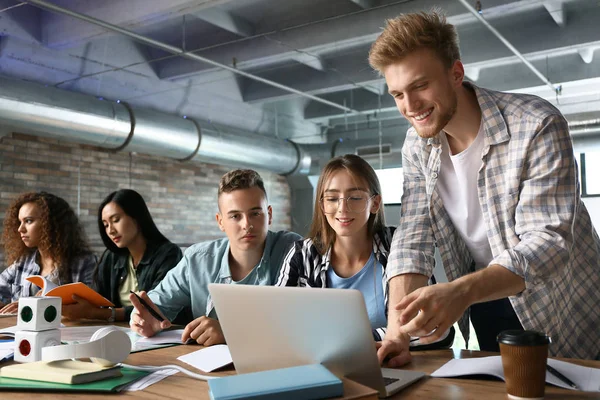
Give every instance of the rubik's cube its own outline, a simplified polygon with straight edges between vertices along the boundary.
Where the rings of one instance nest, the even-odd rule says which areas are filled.
[[[41,349],[45,347],[59,345],[61,339],[60,326],[62,299],[59,297],[23,297],[19,299],[17,328],[19,329],[15,335],[15,341],[14,360],[18,362],[32,362],[41,360]]]

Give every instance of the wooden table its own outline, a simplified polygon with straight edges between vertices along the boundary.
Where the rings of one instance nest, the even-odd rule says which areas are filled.
[[[506,399],[506,391],[504,382],[495,380],[453,379],[431,378],[427,377],[403,390],[390,399],[457,399],[466,400],[471,399],[483,400]],[[121,393],[116,395],[120,398],[157,399],[190,399],[209,400],[208,386],[206,382],[193,379],[179,373],[159,382],[142,391]],[[422,371],[430,374],[452,358],[467,358],[488,356],[498,354],[485,352],[458,350],[438,350],[434,351],[413,352],[413,361],[403,369]],[[175,359],[179,356],[200,349],[198,345],[187,345],[159,349],[131,354],[125,363],[141,365],[162,365],[170,363],[178,364],[199,373],[190,366]],[[547,385],[545,399],[600,399],[600,393],[590,393],[568,390]],[[24,399],[31,400],[33,396],[37,400],[58,398],[56,393],[41,393],[0,391],[0,399]],[[359,399],[376,398],[375,391],[352,382],[345,382],[346,393],[353,394],[344,399]],[[99,398],[107,394],[60,394],[61,399]],[[590,367],[600,368],[600,361],[561,359],[563,360]],[[0,329],[16,324],[16,317],[0,318]],[[235,370],[231,368],[214,374],[219,376],[235,374]]]

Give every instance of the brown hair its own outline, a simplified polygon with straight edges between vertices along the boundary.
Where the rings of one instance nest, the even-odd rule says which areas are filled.
[[[447,68],[451,67],[455,61],[460,60],[459,41],[455,27],[447,22],[446,18],[440,10],[435,9],[428,13],[424,12],[407,14],[403,14],[393,19],[389,19],[384,30],[371,47],[369,54],[369,64],[380,73],[386,67],[400,60],[411,52],[425,47],[433,50]]]
[[[218,193],[219,198],[222,193],[229,193],[236,190],[244,189],[248,189],[253,187],[257,187],[262,190],[266,199],[267,195],[263,180],[256,171],[248,169],[237,169],[228,172],[220,178]]]
[[[345,170],[355,179],[363,180],[367,185],[371,195],[381,195],[381,190],[380,183],[376,174],[372,167],[362,158],[353,154],[347,154],[332,159],[327,163],[321,172],[317,185],[315,203],[313,217],[310,230],[308,237],[312,240],[318,251],[323,255],[335,242],[336,234],[329,224],[320,205],[327,185],[334,174],[340,170]],[[370,215],[368,222],[368,234],[372,237],[374,233],[383,230],[385,226],[384,209],[383,203],[381,203],[378,212]]]
[[[18,229],[20,224],[18,216],[20,208],[27,203],[34,203],[39,207],[41,214],[41,235],[38,247],[57,264],[60,282],[71,283],[71,265],[75,258],[87,254],[91,254],[84,232],[74,211],[64,199],[46,192],[29,192],[21,195],[15,199],[6,211],[2,238],[8,265],[31,253],[35,249],[30,249],[22,242]]]

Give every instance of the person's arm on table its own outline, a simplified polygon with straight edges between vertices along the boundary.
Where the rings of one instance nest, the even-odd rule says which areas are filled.
[[[460,278],[450,283],[440,283],[418,289],[407,295],[395,306],[395,311],[400,313],[400,322],[403,330],[414,336],[419,336],[422,344],[432,343],[439,339],[462,315],[470,305],[503,298],[517,294],[524,290],[525,284],[523,279],[500,265],[491,265],[484,269]]]
[[[187,342],[187,340],[191,339],[201,345],[210,346],[217,344],[224,344],[225,340],[219,321],[215,319],[203,316],[193,320],[186,326],[182,335],[182,342]]]
[[[419,161],[415,153],[411,153],[411,147],[416,139],[416,133],[413,132],[413,138],[406,140],[403,149],[404,182],[403,186],[402,211],[399,227],[395,230],[390,249],[388,264],[385,271],[388,283],[388,323],[384,340],[398,340],[403,344],[407,333],[402,327],[400,319],[401,314],[395,307],[405,296],[418,288],[426,286],[429,278],[433,274],[434,260],[434,240],[429,213],[429,203],[426,191],[426,178],[419,166]],[[378,357],[381,361],[389,357],[392,346],[382,345],[378,351]],[[400,365],[406,362],[403,358],[397,359],[393,358],[389,361],[390,366]]]
[[[8,313],[16,313],[18,310],[18,301],[12,301],[13,295],[11,288],[15,280],[16,270],[16,263],[13,264],[0,273],[0,314]]]

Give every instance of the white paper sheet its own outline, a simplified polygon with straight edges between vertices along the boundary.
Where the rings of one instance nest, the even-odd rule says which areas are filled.
[[[137,391],[142,390],[148,387],[153,384],[158,382],[168,377],[177,373],[178,371],[174,369],[164,369],[166,370],[157,371],[150,374],[145,377],[138,380],[125,387],[123,390],[126,391]]]
[[[60,327],[61,333],[61,341],[69,343],[80,343],[89,342],[94,333],[98,330],[106,327],[108,325],[101,325],[99,326],[87,326],[65,327]],[[131,329],[124,327],[120,327],[116,326],[114,327],[127,332]]]
[[[13,350],[15,345],[13,340],[9,341],[0,341],[0,351],[5,350]]]
[[[7,358],[12,357],[14,353],[15,352],[11,349],[0,349],[0,362]]]
[[[2,361],[6,358],[8,357],[12,357],[14,352],[14,341],[0,341],[0,361]]]
[[[179,329],[175,330],[164,331],[160,332],[154,336],[148,338],[140,337],[135,343],[141,345],[150,344],[156,345],[161,344],[184,344],[181,339],[183,333],[183,329]]]
[[[494,376],[504,380],[504,376],[502,364],[500,356],[487,357],[464,359],[453,359],[431,374],[431,377],[454,377],[481,374]],[[600,392],[600,369],[585,367],[549,358],[547,363],[572,381],[578,386],[579,390],[595,392]],[[546,372],[546,382],[559,387],[572,390],[574,389],[549,372]]]
[[[16,325],[14,326],[8,327],[1,329],[0,330],[0,337],[5,336],[14,337],[15,334],[18,329]]]
[[[227,345],[220,344],[222,345],[216,345],[209,347],[178,357],[179,360],[188,364],[205,372],[211,372],[217,369],[232,363],[232,358]]]
[[[129,336],[132,346],[131,352],[135,352],[140,351],[164,347],[174,343],[180,343],[181,334],[182,330],[161,332],[153,338],[144,338],[133,331],[129,328],[125,327],[115,326],[115,328],[122,330]],[[61,341],[68,343],[68,344],[89,342],[94,333],[98,330],[107,326],[105,325],[101,326],[93,326],[65,327],[61,328]],[[178,333],[166,334],[169,332],[180,332]],[[177,338],[177,340],[172,340],[173,336]]]

